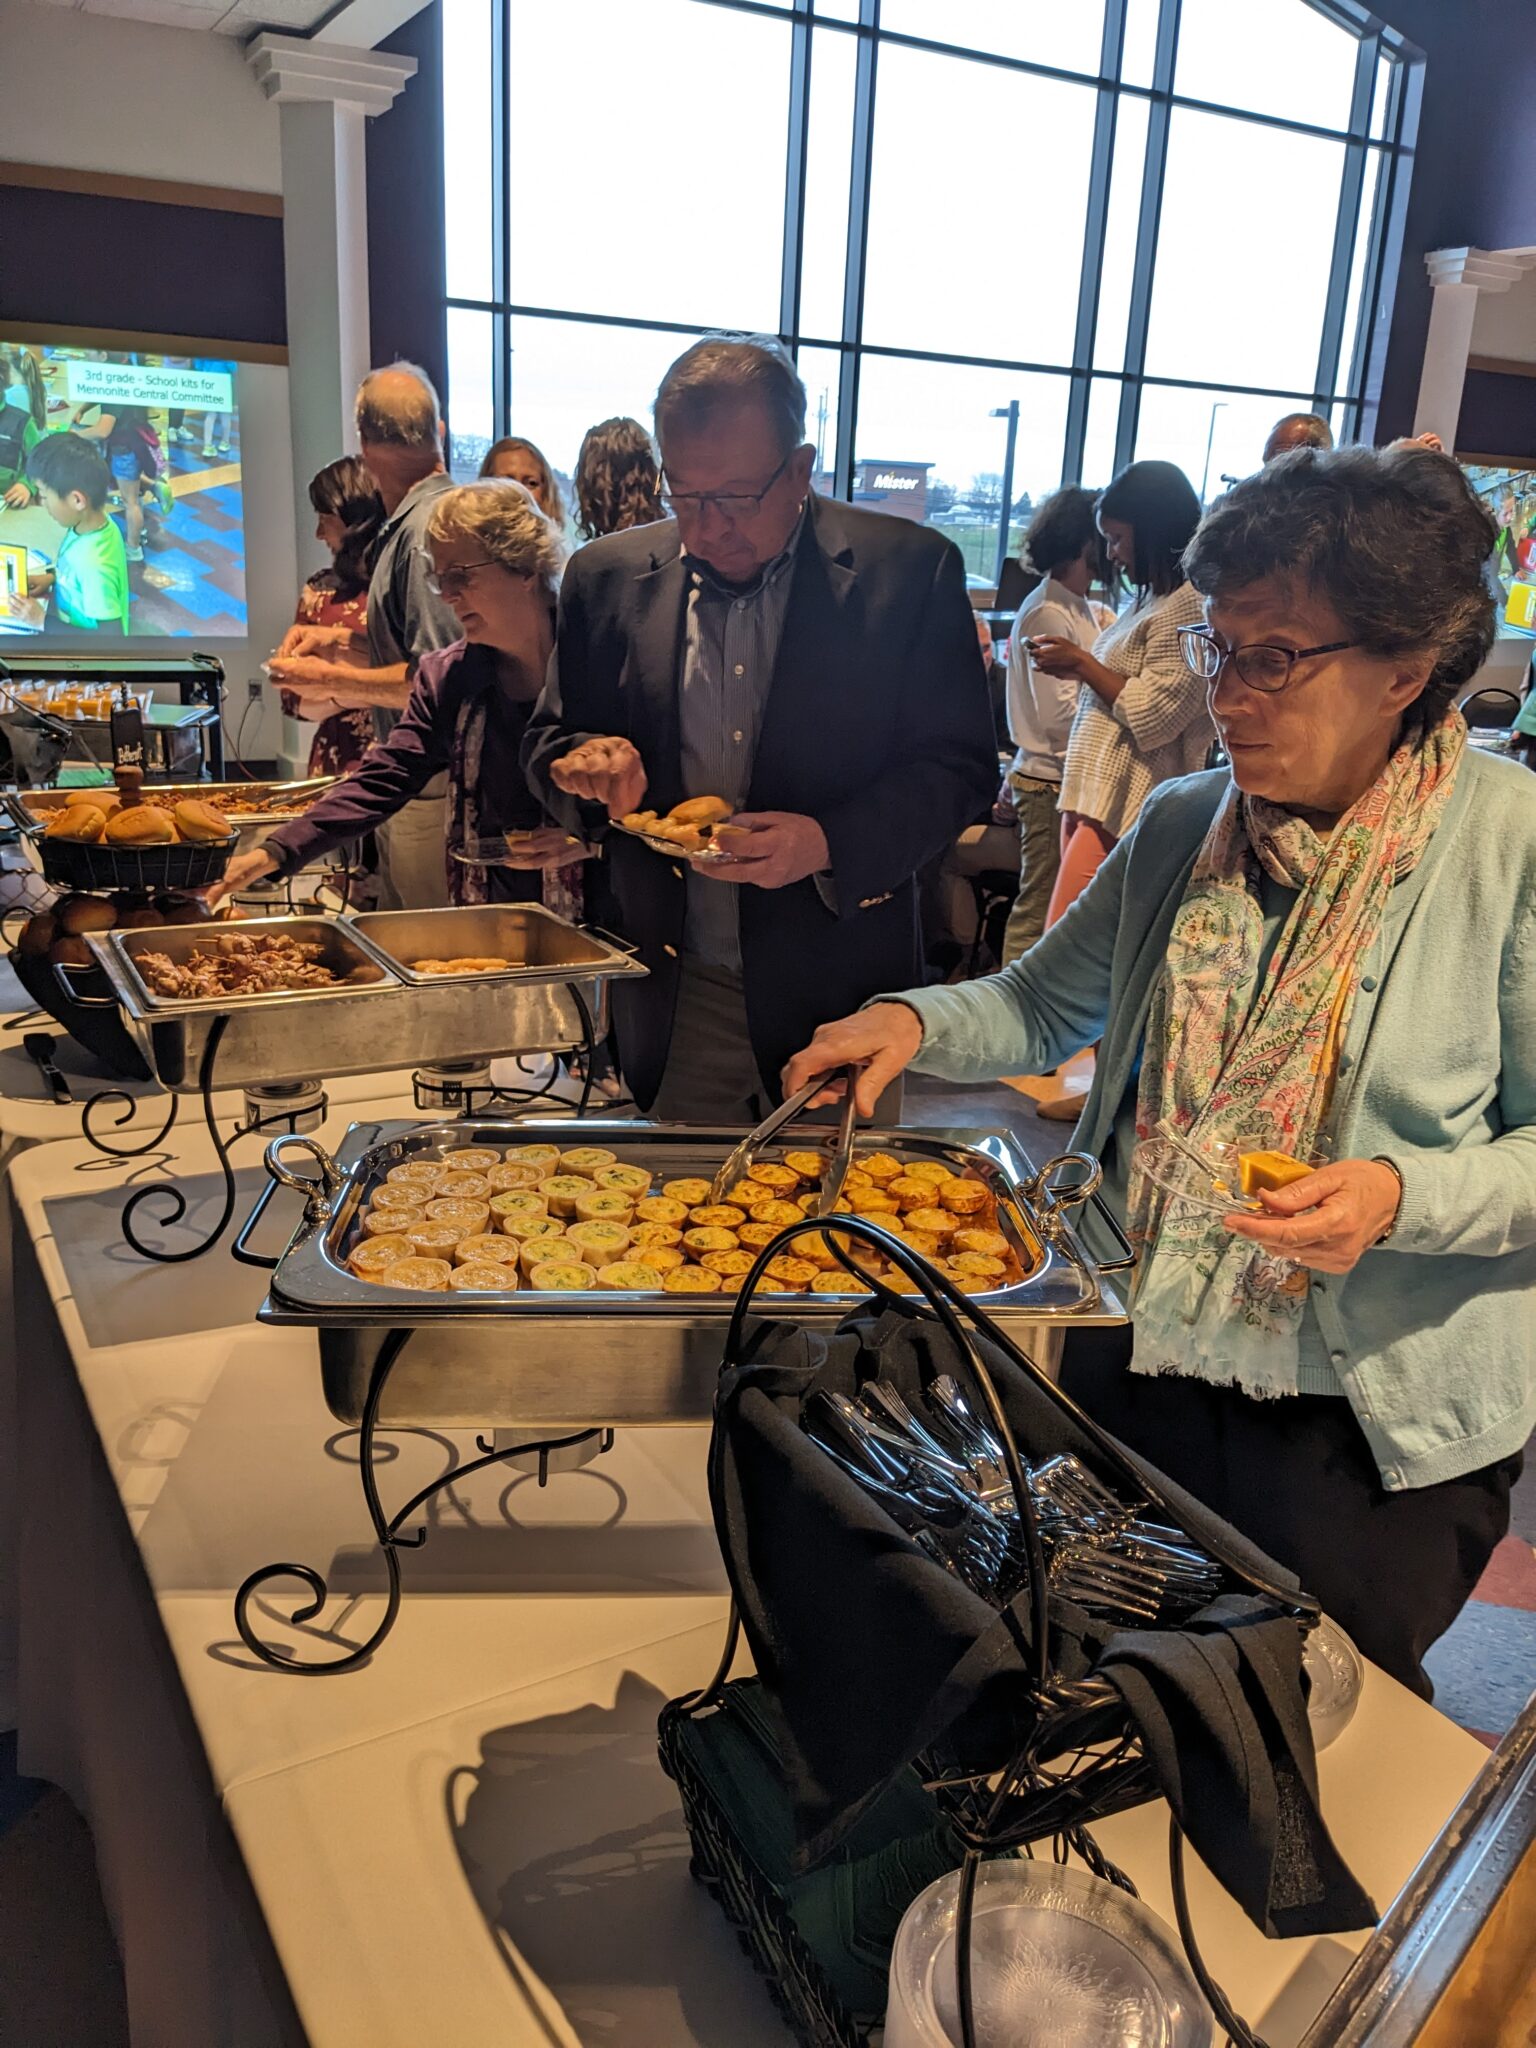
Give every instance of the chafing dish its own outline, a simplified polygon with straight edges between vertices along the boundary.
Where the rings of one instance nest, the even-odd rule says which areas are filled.
[[[578,995],[599,1037],[607,1027],[607,980],[647,972],[634,958],[532,905],[525,914],[553,927],[540,942],[547,958],[533,971],[449,979],[423,978],[413,985],[367,941],[356,922],[320,916],[240,920],[236,925],[167,926],[92,934],[87,942],[112,985],[129,1029],[163,1087],[187,1094],[198,1090],[205,1056],[217,1030],[212,1076],[219,1087],[232,1088],[481,1059],[509,1052],[559,1051],[583,1044],[586,1030]],[[160,952],[177,961],[229,931],[251,935],[271,933],[321,945],[323,963],[344,974],[372,977],[320,989],[189,999],[156,996],[137,969],[144,952]],[[418,913],[419,918],[454,918],[455,912]]]
[[[388,1332],[408,1326],[414,1336],[391,1374],[380,1412],[384,1424],[456,1426],[660,1424],[709,1419],[732,1297],[598,1292],[420,1293],[358,1279],[344,1261],[368,1198],[392,1166],[471,1145],[505,1146],[552,1139],[563,1147],[601,1143],[624,1163],[645,1165],[661,1179],[693,1175],[707,1180],[743,1134],[739,1129],[689,1128],[603,1120],[516,1122],[465,1119],[438,1123],[380,1122],[353,1125],[332,1162],[309,1139],[277,1140],[268,1155],[269,1171],[306,1195],[305,1213],[276,1266],[261,1321],[317,1329],[326,1403],[342,1421],[358,1421],[374,1364]],[[1071,1155],[1088,1177],[1059,1192],[1033,1171],[1012,1138],[1003,1132],[875,1132],[862,1135],[854,1151],[882,1149],[971,1171],[989,1186],[1024,1272],[1021,1281],[975,1298],[1015,1336],[1067,1323],[1097,1325],[1124,1321],[1122,1305],[1072,1228],[1068,1211],[1099,1183],[1096,1163]],[[764,1293],[761,1312],[823,1327],[834,1325],[858,1297]],[[293,1174],[282,1160],[309,1149],[320,1175]],[[799,1143],[826,1143],[831,1133],[807,1131]]]

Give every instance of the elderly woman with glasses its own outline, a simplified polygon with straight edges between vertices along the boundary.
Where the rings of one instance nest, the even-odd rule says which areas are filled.
[[[381,825],[443,769],[448,771],[446,874],[451,901],[545,900],[564,912],[571,909],[569,878],[557,874],[586,853],[570,835],[548,823],[518,765],[519,749],[553,649],[555,596],[564,555],[563,538],[524,486],[506,479],[477,482],[441,494],[427,529],[432,566],[428,586],[454,609],[465,637],[421,659],[407,706],[387,739],[372,746],[357,769],[296,820],[272,833],[261,848],[232,860],[214,901],[268,874],[291,874]],[[497,865],[480,864],[472,858],[488,844],[496,847]]]
[[[1184,637],[1231,765],[1159,789],[1073,908],[1031,952],[986,982],[911,991],[824,1028],[785,1071],[786,1091],[853,1061],[863,1109],[905,1065],[958,1081],[1041,1070],[1102,1035],[1103,1049],[1075,1142],[1103,1159],[1106,1191],[1138,1250],[1129,1328],[1069,1337],[1061,1384],[1080,1405],[1292,1568],[1378,1664],[1427,1697],[1422,1653],[1452,1622],[1509,1524],[1509,1494],[1536,1417],[1536,802],[1527,771],[1470,749],[1456,700],[1490,649],[1495,623],[1485,571],[1496,533],[1454,462],[1418,446],[1292,452],[1240,484],[1205,517],[1184,558],[1206,614]],[[1184,1201],[1148,1177],[1146,1142],[1165,1132],[1204,1160],[1218,1142],[1283,1153],[1313,1168],[1246,1208]]]

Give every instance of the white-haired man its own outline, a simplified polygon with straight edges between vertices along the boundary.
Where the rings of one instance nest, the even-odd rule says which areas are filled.
[[[423,369],[398,361],[365,377],[356,398],[356,422],[362,458],[378,487],[387,515],[369,588],[367,614],[370,668],[358,668],[336,659],[335,648],[348,637],[343,629],[298,626],[289,632],[269,667],[276,681],[298,692],[305,717],[322,719],[335,709],[361,705],[373,711],[379,738],[386,736],[406,704],[419,658],[464,637],[452,608],[431,587],[425,532],[436,498],[454,485],[443,460],[444,427],[437,391]],[[375,834],[380,858],[380,906],[422,908],[448,903],[445,839],[445,777],[438,776]]]

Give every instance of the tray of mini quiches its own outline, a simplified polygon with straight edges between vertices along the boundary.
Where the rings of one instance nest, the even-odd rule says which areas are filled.
[[[751,1165],[742,1180],[715,1203],[709,1178],[623,1160],[616,1150],[584,1143],[563,1148],[552,1142],[496,1147],[474,1145],[399,1161],[373,1180],[343,1251],[348,1272],[361,1279],[421,1291],[579,1293],[708,1297],[735,1294],[758,1255],[782,1229],[817,1211],[828,1158],[820,1150],[790,1150]],[[969,1292],[990,1293],[1021,1281],[1038,1256],[1013,1217],[1004,1229],[997,1194],[984,1180],[937,1159],[908,1159],[880,1148],[860,1152],[844,1183],[839,1212],[862,1216],[920,1252]],[[880,1274],[899,1291],[914,1285],[861,1239],[806,1235],[765,1269],[765,1293],[857,1295],[861,1283],[836,1254],[835,1239],[862,1271]]]

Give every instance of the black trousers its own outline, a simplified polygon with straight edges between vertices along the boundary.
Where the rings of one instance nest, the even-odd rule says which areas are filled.
[[[1524,1464],[1521,1453],[1455,1479],[1404,1492],[1385,1491],[1363,1433],[1344,1398],[1307,1395],[1261,1400],[1192,1379],[1129,1372],[1133,1334],[1124,1327],[1068,1334],[1060,1380],[1063,1390],[1095,1419],[1291,1570],[1372,1661],[1426,1700],[1433,1697],[1422,1654],[1454,1622],[1510,1524],[1510,1492]]]

